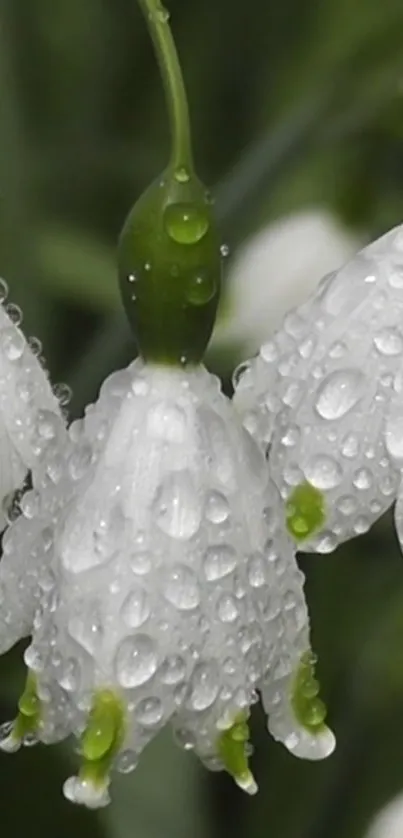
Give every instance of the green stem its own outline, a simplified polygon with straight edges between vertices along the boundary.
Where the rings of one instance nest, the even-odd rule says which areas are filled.
[[[139,0],[139,4],[145,17],[149,31],[153,41],[163,80],[171,124],[172,144],[171,164],[177,170],[183,168],[190,171],[193,167],[193,160],[189,113],[186,92],[182,73],[174,40],[170,29],[168,13],[161,4],[160,0]]]

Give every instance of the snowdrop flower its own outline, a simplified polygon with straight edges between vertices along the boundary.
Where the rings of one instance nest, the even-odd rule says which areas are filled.
[[[403,795],[400,794],[387,804],[374,818],[366,835],[366,838],[401,838],[403,831]]]
[[[0,530],[5,528],[7,520],[7,508],[15,491],[21,487],[29,470],[33,467],[36,461],[36,452],[33,440],[36,425],[42,412],[46,410],[58,415],[60,409],[58,401],[50,386],[47,376],[37,356],[40,351],[40,345],[38,341],[27,342],[19,327],[21,320],[21,313],[17,306],[5,303],[8,291],[5,281],[0,280]]]
[[[15,721],[3,727],[0,746],[9,752],[38,740],[51,743],[72,733],[80,738],[82,762],[78,775],[65,781],[66,797],[93,808],[107,804],[110,770],[132,771],[146,745],[164,724],[171,721],[180,744],[193,749],[212,769],[226,769],[249,794],[257,788],[248,764],[248,711],[260,692],[272,735],[297,756],[318,760],[332,752],[335,738],[324,723],[325,709],[318,696],[301,573],[296,563],[294,545],[285,530],[278,491],[268,477],[264,456],[239,419],[231,401],[221,393],[219,382],[203,368],[202,359],[214,325],[220,290],[221,252],[208,194],[194,173],[183,84],[166,16],[157,0],[142,0],[164,72],[173,123],[173,157],[163,176],[146,191],[129,215],[120,240],[119,263],[122,298],[138,344],[140,359],[105,381],[98,400],[67,432],[57,418],[35,426],[37,462],[32,474],[33,488],[21,501],[22,514],[6,533],[1,571],[0,647],[5,652],[23,632],[33,635],[25,654],[28,676]]]
[[[227,346],[241,346],[246,354],[254,354],[267,339],[280,325],[284,316],[291,306],[300,305],[316,287],[321,277],[342,264],[359,249],[360,241],[347,231],[329,212],[322,209],[313,209],[295,213],[270,223],[245,242],[236,253],[227,278],[221,308],[213,337],[213,346],[220,348]]]
[[[235,403],[242,414],[245,425],[269,454],[270,471],[285,501],[288,529],[310,549],[327,552],[346,539],[363,532],[391,505],[397,495],[403,458],[403,412],[402,385],[403,357],[403,227],[397,227],[366,248],[338,271],[326,277],[308,302],[286,315],[282,327],[269,342],[263,345],[257,358],[240,368],[235,377]],[[401,502],[397,505],[396,520],[402,538]]]
[[[24,656],[30,672],[17,721],[3,729],[3,749],[15,750],[21,741],[55,741],[72,732],[81,737],[83,764],[79,774],[65,782],[66,796],[91,807],[107,804],[110,767],[126,772],[134,768],[145,745],[169,719],[181,744],[195,751],[213,769],[227,768],[241,787],[252,793],[257,789],[247,764],[248,712],[260,690],[272,734],[296,755],[318,760],[333,751],[334,738],[324,723],[324,710],[314,678],[302,574],[297,567],[292,543],[284,531],[278,493],[267,477],[264,458],[237,418],[230,401],[220,391],[219,382],[202,367],[175,369],[136,361],[128,370],[113,374],[103,385],[97,404],[88,408],[84,420],[74,424],[60,452],[57,472],[41,492],[41,505],[36,509],[38,537],[25,561],[38,569],[39,606],[34,621],[32,642]],[[49,512],[58,496],[59,514],[52,520]],[[10,543],[21,525],[19,520],[9,530]]]

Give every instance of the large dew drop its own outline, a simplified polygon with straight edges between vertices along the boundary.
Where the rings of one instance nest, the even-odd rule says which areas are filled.
[[[117,680],[123,688],[135,688],[147,682],[154,674],[157,668],[157,659],[155,643],[147,634],[139,634],[134,637],[128,637],[121,642],[117,650],[115,663]]]
[[[168,206],[164,214],[164,226],[169,237],[178,244],[192,245],[197,243],[206,235],[209,225],[208,216],[196,206],[190,203],[176,203]]]
[[[319,416],[327,420],[334,420],[339,419],[346,415],[357,403],[363,394],[365,382],[365,377],[359,370],[351,369],[343,369],[330,373],[318,388],[315,403],[315,408]]]
[[[176,608],[181,611],[189,611],[197,608],[200,602],[200,589],[197,577],[193,570],[185,565],[177,565],[167,572],[164,584],[164,594],[167,600]]]
[[[202,514],[202,505],[193,483],[192,477],[189,471],[185,470],[170,475],[164,480],[157,492],[153,506],[153,510],[156,522],[160,529],[173,538],[186,540],[191,538],[198,530],[201,522]]]

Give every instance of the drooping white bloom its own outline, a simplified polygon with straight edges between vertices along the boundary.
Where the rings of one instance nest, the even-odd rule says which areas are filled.
[[[213,338],[213,346],[220,347],[232,345],[241,346],[247,355],[257,352],[262,343],[279,327],[286,312],[293,306],[300,305],[316,287],[322,276],[342,264],[359,249],[360,241],[350,233],[327,211],[320,209],[297,212],[267,225],[243,244],[235,256],[227,278],[222,301],[222,316],[218,319]]]
[[[403,796],[401,793],[381,809],[372,822],[368,831],[365,838],[400,838],[403,834]]]
[[[265,461],[255,443],[243,428],[230,402],[220,391],[219,382],[201,367],[186,370],[148,366],[137,360],[128,370],[112,375],[102,387],[98,402],[87,409],[85,419],[74,424],[50,465],[45,451],[36,514],[31,509],[29,541],[24,545],[21,518],[9,528],[8,555],[16,551],[20,567],[36,568],[39,605],[34,619],[32,643],[24,655],[31,674],[16,723],[3,731],[3,748],[11,750],[29,733],[48,743],[72,732],[82,736],[83,769],[64,784],[67,797],[92,807],[108,803],[108,772],[112,765],[125,772],[134,768],[144,747],[167,720],[171,720],[180,743],[195,750],[210,768],[227,768],[250,794],[257,790],[245,754],[248,712],[259,688],[269,719],[269,730],[296,755],[317,760],[333,751],[334,737],[323,722],[324,713],[310,655],[308,618],[303,591],[303,576],[296,564],[294,550],[279,517],[279,498],[266,473]],[[3,584],[7,595],[7,574],[3,574]],[[34,520],[38,538],[31,537]],[[19,603],[9,600],[10,610]]]
[[[18,326],[21,320],[21,313],[17,306],[10,304],[6,307],[7,285],[0,279],[0,530],[5,528],[6,520],[6,507],[12,493],[22,485],[28,472],[36,463],[36,452],[33,439],[37,422],[42,411],[50,411],[56,414],[60,413],[59,403],[51,388],[48,378],[33,349],[33,345],[28,343]]]
[[[244,423],[260,444],[270,448],[270,472],[283,498],[288,500],[289,527],[297,538],[308,539],[307,547],[326,553],[343,540],[365,531],[396,499],[403,459],[403,407],[402,388],[403,352],[403,227],[397,227],[369,246],[337,272],[326,277],[308,302],[288,314],[272,340],[263,345],[257,358],[240,369],[235,378],[235,404],[242,414]],[[397,513],[398,530],[403,529],[399,505]]]

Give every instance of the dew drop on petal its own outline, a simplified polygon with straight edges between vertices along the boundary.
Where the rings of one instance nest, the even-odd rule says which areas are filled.
[[[207,496],[206,500],[205,511],[206,518],[213,524],[220,524],[227,520],[230,512],[228,501],[224,495],[217,491],[211,491]]]
[[[374,344],[379,353],[386,356],[393,356],[400,355],[403,350],[403,341],[402,336],[398,330],[394,328],[385,328],[374,337]]]
[[[122,641],[117,649],[115,663],[117,680],[123,688],[130,688],[137,687],[147,682],[155,674],[157,667],[157,657],[155,644],[151,637],[145,634],[139,634],[133,637],[127,637]]]
[[[389,454],[392,458],[401,461],[403,458],[403,415],[397,414],[390,416],[387,422],[386,426],[385,439],[386,447]]]
[[[319,489],[325,490],[334,488],[339,484],[342,478],[342,470],[337,461],[330,457],[325,455],[318,455],[312,457],[305,466],[304,471],[305,476],[311,485]]]
[[[197,608],[200,602],[200,588],[197,577],[191,568],[185,565],[177,565],[166,572],[164,583],[164,594],[166,599],[175,607],[181,611],[189,611]]]
[[[143,588],[139,587],[131,591],[126,597],[122,605],[121,612],[122,618],[129,627],[133,628],[137,628],[143,625],[150,615],[150,607],[147,594]]]
[[[315,401],[315,408],[319,416],[327,420],[332,420],[339,419],[347,414],[356,404],[364,393],[365,377],[359,370],[349,369],[343,369],[330,373],[318,388]]]
[[[224,544],[215,546],[213,545],[206,550],[203,563],[205,576],[208,581],[215,581],[220,579],[232,572],[235,568],[237,563],[237,554],[233,547]]]
[[[235,597],[230,594],[223,594],[219,599],[217,603],[217,613],[220,620],[225,623],[230,623],[235,622],[239,615],[238,606]]]
[[[196,711],[204,711],[212,705],[218,694],[220,684],[219,681],[219,672],[217,664],[213,661],[209,663],[201,663],[196,666],[191,679],[191,692],[189,698],[189,704],[190,708]]]
[[[137,706],[135,713],[137,722],[145,726],[149,726],[151,727],[156,725],[163,719],[163,706],[161,700],[156,697],[151,697],[143,699]]]
[[[0,340],[1,350],[8,360],[15,361],[22,357],[24,350],[25,340],[22,334],[16,329],[11,327],[0,331]]]
[[[198,530],[201,522],[202,512],[200,499],[195,489],[191,475],[189,471],[184,470],[168,475],[157,491],[153,506],[153,511],[156,522],[160,529],[171,537],[179,539],[190,539]]]
[[[159,674],[161,682],[168,685],[174,685],[184,680],[186,673],[186,664],[184,659],[179,655],[174,654],[166,657],[162,663],[159,670]]]

